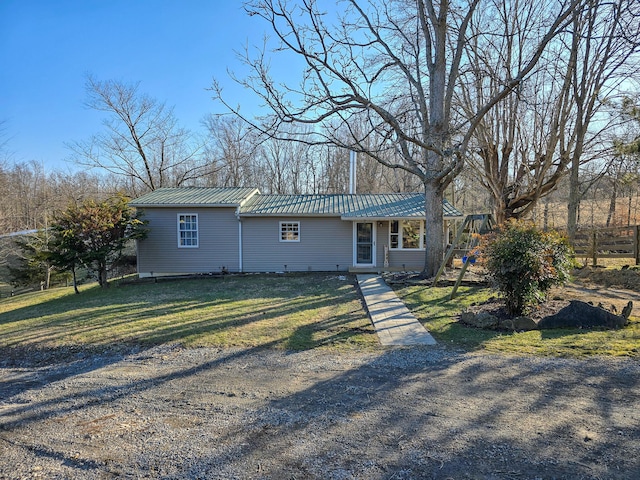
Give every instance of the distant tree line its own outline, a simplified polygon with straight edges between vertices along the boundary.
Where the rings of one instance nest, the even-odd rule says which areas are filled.
[[[47,227],[56,213],[89,199],[99,201],[119,192],[133,198],[157,188],[187,186],[254,186],[266,193],[348,193],[350,150],[357,152],[357,192],[424,191],[428,231],[425,272],[435,271],[442,259],[441,199],[447,198],[466,212],[491,211],[499,223],[510,218],[534,218],[539,224],[559,226],[553,219],[560,207],[570,237],[584,223],[612,224],[637,221],[640,122],[637,78],[640,67],[640,3],[627,0],[523,0],[515,3],[493,0],[442,1],[424,0],[348,0],[336,15],[329,15],[315,2],[262,0],[245,2],[247,13],[265,21],[274,36],[264,47],[246,51],[242,59],[252,74],[235,79],[267,107],[261,116],[248,117],[226,100],[217,81],[211,87],[214,98],[225,106],[228,115],[207,115],[199,133],[182,128],[171,107],[143,93],[140,84],[86,77],[86,105],[104,114],[103,128],[88,139],[69,139],[72,162],[86,170],[68,174],[47,171],[36,163],[17,164],[8,161],[6,141],[0,163],[0,233]],[[303,61],[299,78],[273,79],[270,69],[271,54]],[[606,204],[604,217],[593,214],[594,204]]]

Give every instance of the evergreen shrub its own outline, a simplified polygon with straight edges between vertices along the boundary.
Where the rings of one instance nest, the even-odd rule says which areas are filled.
[[[573,264],[573,251],[566,238],[554,231],[544,231],[536,227],[533,223],[520,220],[509,220],[485,237],[481,248],[485,266],[496,287],[504,296],[507,309],[512,315],[521,315],[528,308],[546,299],[549,290],[554,286],[564,284],[568,281]]]

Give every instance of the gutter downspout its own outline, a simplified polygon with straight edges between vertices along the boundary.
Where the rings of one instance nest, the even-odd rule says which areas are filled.
[[[243,273],[243,249],[242,226],[242,221],[240,217],[240,207],[237,207],[236,212],[236,217],[238,221],[238,226],[239,228],[238,233],[239,243],[238,247],[239,261],[239,272]]]
[[[250,200],[256,195],[260,195],[260,191],[256,188],[244,199],[237,204],[236,213],[236,217],[238,221],[238,235],[239,243],[238,247],[239,261],[239,272],[243,273],[243,247],[242,224],[242,220],[240,215],[242,206]]]

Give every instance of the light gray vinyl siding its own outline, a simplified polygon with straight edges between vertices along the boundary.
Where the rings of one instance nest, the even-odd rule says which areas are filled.
[[[389,255],[389,263],[390,267],[399,268],[403,268],[408,271],[420,271],[424,268],[425,252],[424,250],[390,250]]]
[[[138,243],[138,272],[143,275],[183,274],[220,272],[224,268],[231,272],[239,272],[239,244],[238,221],[235,215],[235,208],[201,208],[187,206],[179,208],[143,208],[144,219],[149,221],[149,236]],[[198,248],[179,248],[177,230],[178,214],[198,214]]]
[[[411,271],[422,270],[424,266],[425,250],[393,250],[389,249],[389,269],[404,269]],[[384,246],[389,247],[389,221],[377,222],[377,228],[376,237],[377,241],[376,262],[376,267],[384,270]]]
[[[242,219],[243,239],[243,270],[247,272],[302,271],[347,271],[353,262],[353,227],[351,221],[344,221],[337,217],[246,217]],[[300,222],[300,242],[280,242],[279,222]]]
[[[382,222],[376,222],[376,267],[380,268],[384,268],[384,247],[388,245],[388,236],[389,222],[384,221]]]

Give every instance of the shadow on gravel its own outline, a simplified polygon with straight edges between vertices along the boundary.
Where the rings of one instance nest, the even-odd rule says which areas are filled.
[[[200,372],[217,368],[227,362],[232,361],[254,352],[268,349],[267,345],[257,348],[238,351],[230,354],[185,370],[178,370],[169,374],[157,376],[142,380],[137,380],[99,388],[91,388],[81,392],[62,393],[51,400],[14,406],[3,412],[3,417],[0,421],[0,431],[9,430],[18,426],[23,426],[51,417],[60,416],[73,411],[99,404],[108,404],[116,401],[121,398],[151,389],[161,384],[177,379],[185,379],[196,375]],[[70,364],[66,368],[54,369],[51,376],[47,373],[36,382],[31,388],[47,385],[64,378],[83,374],[115,363],[123,358],[108,360],[101,364],[97,364],[91,360],[84,362]],[[145,352],[134,353],[129,360],[145,359]]]
[[[232,472],[255,472],[261,478],[601,478],[636,479],[640,470],[640,427],[637,421],[623,419],[628,415],[638,418],[637,407],[640,403],[639,377],[627,373],[622,363],[606,371],[594,367],[598,360],[584,362],[557,360],[557,366],[546,360],[506,357],[495,359],[498,365],[487,365],[480,356],[432,355],[407,349],[387,352],[370,363],[336,375],[291,395],[271,401],[255,416],[247,430],[230,432],[228,441],[243,447],[236,459],[225,457],[201,458],[196,471],[214,473],[224,464]]]
[[[0,349],[0,357],[2,361],[0,367],[0,407],[3,400],[34,390],[39,389],[51,383],[75,376],[85,374],[122,360],[126,356],[122,353],[92,352],[88,350],[62,348],[48,351],[10,349]],[[3,369],[12,370],[11,374],[5,373]],[[76,359],[70,361],[70,357]]]
[[[258,406],[245,407],[227,430],[201,440],[209,449],[195,456],[180,444],[173,444],[173,456],[134,444],[140,453],[136,464],[119,465],[120,474],[169,478],[312,478],[334,479],[353,478],[381,479],[400,478],[600,478],[635,479],[640,469],[640,425],[637,408],[640,403],[640,382],[635,364],[611,361],[520,358],[459,354],[441,349],[406,348],[385,350],[352,367],[327,368],[327,363],[308,364],[308,370],[299,368],[309,352],[289,353],[288,362],[299,366],[294,372],[273,370],[273,366],[263,364],[260,355],[270,355],[268,346],[220,353],[216,358],[147,378],[128,381],[121,379],[111,385],[66,393],[62,390],[49,400],[5,408],[0,425],[0,438],[6,441],[11,430],[33,427],[41,420],[68,415],[98,405],[116,408],[118,400],[144,392],[151,393],[170,383],[176,391],[187,390],[195,382],[201,385],[205,379],[239,374],[247,364],[253,376],[247,378],[248,388],[255,375],[264,375],[264,383],[275,377],[285,382],[290,377],[289,389],[285,394],[272,393],[256,401]],[[62,451],[27,448],[66,463],[81,475],[84,471],[96,476],[109,470],[90,456],[72,458]],[[180,410],[202,407],[194,397],[190,406],[176,405],[165,407]],[[145,352],[126,358],[128,362],[145,361]],[[206,401],[215,405],[216,396],[208,396]],[[300,378],[299,388],[294,384],[294,375]]]

